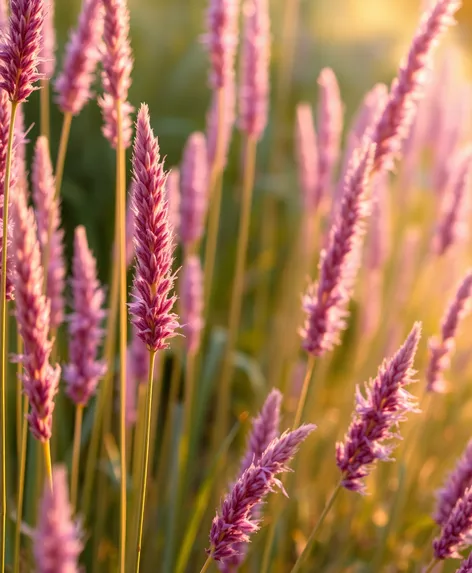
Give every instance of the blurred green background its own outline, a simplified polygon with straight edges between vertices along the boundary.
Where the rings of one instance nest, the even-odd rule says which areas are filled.
[[[390,81],[414,31],[421,3],[410,0],[300,0],[298,29],[294,38],[295,55],[286,93],[271,109],[271,120],[259,153],[255,201],[256,214],[263,193],[273,193],[282,209],[295,205],[298,193],[293,161],[292,136],[295,104],[302,99],[317,103],[317,75],[323,66],[332,66],[339,79],[348,122],[366,90],[378,81]],[[135,59],[130,99],[136,109],[143,100],[150,106],[154,128],[168,167],[178,164],[186,138],[193,130],[205,130],[205,116],[210,96],[207,84],[207,57],[199,38],[205,29],[206,0],[130,0],[132,47]],[[74,226],[82,222],[87,227],[91,244],[98,258],[103,281],[108,278],[114,207],[114,155],[101,133],[101,119],[97,103],[92,101],[73,123],[62,194],[63,200],[63,217],[69,253]],[[290,57],[290,43],[282,42],[284,21],[292,0],[271,0],[273,48],[272,67],[272,99],[277,100],[277,85]],[[56,1],[57,53],[57,70],[61,66],[63,50],[69,30],[75,26],[80,6],[79,0]],[[459,15],[460,24],[454,33],[466,53],[471,49],[472,6],[466,2]],[[232,147],[232,162],[225,180],[225,197],[236,197],[231,191],[237,181],[238,138],[234,137]],[[33,143],[39,130],[39,100],[37,92],[26,107],[27,124],[35,123],[29,137]],[[54,159],[57,149],[62,118],[54,105],[52,111],[51,146]],[[229,221],[221,239],[220,254],[232,245],[233,222]],[[231,219],[231,212],[227,206],[222,215]],[[277,161],[270,161],[276,151]]]

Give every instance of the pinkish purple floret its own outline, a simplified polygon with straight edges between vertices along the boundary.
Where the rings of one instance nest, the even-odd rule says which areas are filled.
[[[450,366],[451,356],[455,348],[455,338],[459,323],[470,311],[472,302],[472,270],[469,270],[465,277],[461,282],[453,300],[450,304],[442,321],[440,337],[432,337],[428,343],[430,357],[426,374],[427,388],[428,392],[436,392],[440,393],[446,391],[446,382],[444,378],[444,373]]]
[[[181,196],[180,211],[180,228],[179,237],[184,245],[190,246],[201,239],[204,231],[205,218],[208,205],[208,169],[206,143],[204,135],[198,131],[190,136],[185,147],[181,168],[180,183]]]
[[[449,475],[443,487],[437,492],[436,496],[437,500],[435,512],[433,517],[437,524],[443,526],[448,520],[458,500],[463,496],[465,491],[472,485],[472,440],[470,440],[466,447],[462,456],[459,460],[455,468]]]
[[[101,57],[100,44],[103,32],[103,13],[102,0],[83,0],[82,10],[80,15],[77,29],[71,33],[69,41],[66,47],[62,71],[55,83],[55,89],[57,93],[57,102],[62,112],[78,115],[92,95],[91,88],[97,64]]]
[[[36,217],[38,228],[38,235],[43,254],[49,238],[49,262],[47,272],[47,280],[46,293],[51,305],[50,325],[52,329],[56,329],[63,322],[64,312],[64,292],[66,271],[65,267],[63,239],[64,233],[60,226],[59,200],[55,198],[55,183],[49,151],[49,144],[46,137],[40,136],[36,143],[34,160],[32,170],[32,186]],[[50,224],[52,233],[48,238]]]
[[[35,88],[34,84],[42,78],[38,71],[44,15],[44,0],[11,0],[9,26],[6,36],[2,40],[0,48],[0,88],[6,91],[11,101],[20,103],[26,101]]]
[[[302,103],[297,106],[296,113],[295,146],[299,183],[302,194],[302,202],[303,208],[311,212],[317,208],[318,204],[318,198],[317,194],[318,186],[318,143],[313,118],[312,109],[308,103]]]
[[[79,526],[72,521],[72,510],[69,500],[66,469],[62,466],[58,466],[53,469],[53,491],[46,482],[38,516],[38,524],[34,536],[34,552],[37,573],[79,573],[79,556],[83,547],[80,537]]]
[[[334,348],[340,341],[340,333],[346,326],[347,309],[359,263],[361,240],[364,233],[363,219],[369,214],[370,205],[367,195],[368,185],[372,167],[373,147],[367,138],[359,153],[355,152],[351,159],[351,166],[345,178],[342,201],[330,234],[327,248],[322,251],[319,266],[319,278],[317,283],[311,285],[303,298],[303,308],[307,316],[301,332],[304,349],[311,355],[320,356]]]
[[[197,353],[200,344],[201,334],[204,324],[203,317],[203,274],[199,257],[195,255],[191,255],[185,259],[183,266],[181,278],[181,293],[180,295],[182,328],[188,353]]]
[[[442,560],[450,558],[462,558],[459,552],[466,544],[466,540],[472,532],[472,488],[468,487],[462,497],[458,500],[447,521],[443,526],[440,536],[434,540],[433,544],[434,554],[435,558]]]
[[[58,365],[52,366],[49,361],[53,343],[48,339],[50,326],[50,304],[42,292],[44,278],[39,243],[33,209],[28,209],[25,196],[19,193],[15,202],[15,233],[13,239],[13,249],[16,259],[16,268],[15,281],[17,320],[24,343],[24,354],[21,358],[24,366],[23,386],[30,403],[30,412],[28,419],[31,431],[34,437],[43,442],[50,439],[52,428],[52,416],[54,408],[54,397],[57,392],[61,370]]]
[[[106,313],[103,308],[105,298],[103,290],[97,278],[96,262],[88,246],[85,228],[80,226],[75,229],[73,268],[73,274],[71,282],[73,297],[73,313],[68,317],[70,341],[69,346],[69,363],[64,369],[64,376],[67,386],[67,394],[78,405],[85,406],[95,391],[99,381],[104,375],[106,371],[106,363],[97,360],[98,351],[103,339],[104,334],[102,323]]]
[[[238,124],[241,131],[252,138],[258,140],[262,137],[267,123],[268,116],[269,94],[270,89],[269,78],[270,48],[270,25],[268,9],[268,0],[246,0],[243,11],[244,19],[244,26],[241,59],[241,77],[239,93],[239,120]]]
[[[211,87],[216,90],[228,85],[234,72],[234,64],[238,43],[238,28],[239,0],[209,0],[207,16],[207,32],[203,39],[208,49],[211,63],[210,82]]]
[[[220,509],[213,521],[210,533],[210,548],[206,551],[216,561],[226,560],[236,553],[235,544],[250,542],[250,535],[259,530],[259,520],[253,516],[252,509],[261,503],[267,495],[279,488],[285,493],[281,482],[276,478],[277,474],[289,471],[287,464],[292,459],[307,436],[315,429],[315,425],[304,425],[291,432],[286,432],[271,442],[256,465],[252,464],[242,475],[234,485],[231,492],[225,497]]]
[[[175,278],[172,273],[173,253],[174,248],[172,232],[169,221],[165,187],[166,183],[166,176],[163,165],[160,160],[158,141],[151,128],[148,107],[143,103],[138,115],[133,157],[132,207],[135,213],[136,275],[135,273],[133,300],[129,307],[133,322],[141,339],[152,352],[168,347],[167,340],[175,335],[175,331],[178,327],[177,317],[172,311],[176,298],[172,293]]]
[[[377,145],[374,163],[376,169],[390,169],[395,158],[401,150],[403,140],[407,138],[417,110],[418,103],[424,94],[426,82],[432,63],[432,56],[435,48],[446,29],[455,23],[453,16],[462,4],[461,0],[438,0],[423,16],[407,56],[399,70],[398,76],[392,83],[389,99],[376,129],[374,140]]]
[[[98,101],[101,108],[104,121],[103,133],[113,147],[117,147],[118,135],[118,118],[116,108],[116,102],[121,102],[121,132],[124,146],[128,147],[131,143],[132,129],[132,122],[130,118],[133,108],[127,101],[129,88],[131,84],[131,74],[133,62],[129,38],[129,11],[126,4],[126,0],[102,0],[105,12],[104,23],[104,48],[102,62],[103,68],[102,79],[104,94]]]
[[[463,560],[463,561],[460,567],[457,571],[456,573],[472,573],[472,551],[467,558]]]
[[[369,473],[372,465],[376,460],[390,461],[390,455],[394,447],[389,441],[400,436],[396,432],[399,422],[404,421],[407,412],[417,412],[416,399],[404,389],[411,382],[414,373],[412,367],[420,336],[421,328],[420,324],[416,323],[404,344],[389,362],[385,361],[379,370],[377,378],[365,385],[365,397],[358,385],[356,391],[356,405],[354,417],[343,442],[336,443],[336,455],[337,465],[342,473],[342,484],[346,489],[364,493],[365,487],[362,481]]]

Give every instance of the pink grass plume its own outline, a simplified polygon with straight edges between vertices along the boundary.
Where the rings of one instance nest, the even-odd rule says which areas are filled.
[[[175,278],[172,273],[173,253],[174,248],[172,232],[168,216],[168,209],[165,190],[166,176],[160,158],[158,142],[151,129],[148,106],[143,104],[139,111],[136,128],[133,159],[132,207],[135,213],[135,232],[136,270],[134,285],[133,301],[130,305],[130,312],[139,337],[146,345],[148,349],[155,352],[168,346],[167,339],[173,337],[178,326],[177,317],[172,311],[176,298],[172,293]]]
[[[209,54],[211,64],[210,79],[210,84],[213,89],[217,90],[226,86],[231,83],[231,79],[234,74],[234,64],[238,43],[238,21],[240,0],[209,0],[207,15],[207,31],[202,40],[207,47]]]
[[[180,211],[180,223],[179,238],[186,247],[190,247],[202,239],[206,214],[208,206],[208,196],[207,192],[208,182],[208,168],[205,136],[201,132],[196,132],[189,137],[185,147],[181,168],[180,183],[181,196]]]
[[[73,297],[73,313],[68,317],[69,329],[69,363],[64,369],[64,376],[67,386],[67,393],[76,405],[85,406],[95,391],[99,381],[106,371],[106,364],[96,358],[104,335],[102,324],[106,314],[103,308],[105,299],[104,292],[97,278],[96,262],[88,246],[85,228],[80,226],[75,229],[73,268],[73,274],[71,282]]]
[[[199,257],[195,255],[191,255],[185,258],[183,265],[180,283],[180,294],[181,314],[182,328],[185,339],[185,344],[188,353],[194,354],[199,350],[201,339],[201,333],[204,326],[203,315],[203,273]]]
[[[324,195],[329,192],[332,184],[333,174],[335,168],[339,157],[340,149],[340,142],[343,126],[343,118],[344,112],[337,80],[333,70],[329,68],[324,68],[321,72],[318,78],[319,92],[319,100],[317,117],[318,139],[318,161],[319,161],[318,172],[317,203],[319,203]]]
[[[451,558],[461,559],[460,551],[466,543],[466,540],[472,532],[472,488],[468,487],[462,497],[458,500],[445,524],[443,525],[440,536],[433,541],[434,557],[439,560]]]
[[[52,428],[52,416],[54,408],[54,397],[57,392],[60,374],[60,367],[50,365],[50,356],[53,343],[49,340],[50,320],[50,304],[42,292],[44,276],[41,264],[40,244],[37,235],[36,223],[33,211],[27,207],[25,195],[18,194],[15,203],[15,231],[13,239],[13,249],[16,265],[15,281],[16,301],[16,316],[20,333],[24,342],[24,355],[20,358],[24,366],[24,390],[30,402],[30,412],[28,419],[31,431],[34,437],[43,442],[50,439]]]
[[[436,505],[433,517],[437,524],[441,526],[445,525],[458,501],[464,494],[467,489],[472,486],[472,440],[469,441],[462,455],[453,471],[448,476],[444,485],[436,494]]]
[[[44,16],[41,43],[41,49],[38,68],[42,78],[50,80],[54,74],[55,66],[55,59],[56,41],[54,21],[55,4],[55,0],[44,0]]]
[[[60,226],[60,208],[59,201],[55,197],[55,181],[49,151],[49,143],[46,137],[40,136],[36,142],[32,173],[32,188],[35,211],[38,228],[38,235],[43,253],[48,240],[50,220],[52,224],[52,232],[49,238],[49,264],[47,272],[46,294],[50,302],[50,323],[51,329],[57,329],[63,321],[64,315],[64,294],[66,270],[65,266],[63,241],[64,233]]]
[[[258,416],[252,420],[252,428],[247,441],[246,450],[241,462],[238,478],[243,475],[246,470],[250,468],[252,464],[257,465],[266,449],[279,434],[280,416],[280,410],[282,399],[282,394],[277,389],[273,389],[267,397]],[[239,543],[232,547],[233,554],[220,563],[220,570],[229,573],[236,570],[241,566],[245,559],[247,551],[247,544],[243,543]],[[251,511],[252,517],[258,520],[260,512],[260,506],[254,506]]]
[[[433,240],[433,251],[440,256],[445,254],[454,244],[459,242],[464,239],[468,231],[466,220],[466,214],[470,206],[470,198],[469,198],[472,169],[472,146],[469,146],[457,154],[452,166],[449,179],[448,189],[444,194],[437,227]]]
[[[270,25],[268,7],[268,0],[245,0],[243,7],[243,18],[244,22],[241,61],[241,71],[239,93],[239,129],[252,139],[259,140],[263,135],[268,119],[269,93],[270,89],[269,76],[270,52]]]
[[[97,64],[101,57],[100,44],[103,32],[103,11],[102,0],[83,0],[82,8],[76,30],[72,31],[65,49],[65,53],[62,70],[55,83],[55,90],[57,94],[57,102],[62,112],[78,115],[88,101],[92,97],[91,88]]]
[[[302,344],[305,351],[314,356],[320,356],[340,343],[340,333],[346,326],[347,308],[352,292],[355,278],[359,264],[361,243],[364,232],[363,221],[369,212],[370,205],[367,196],[368,185],[371,172],[374,147],[367,137],[362,147],[353,154],[350,168],[345,178],[343,195],[340,207],[331,229],[327,246],[321,253],[320,257],[318,281],[310,286],[303,298],[303,308],[306,315],[305,324],[301,330]]]
[[[7,92],[10,101],[18,103],[25,102],[35,89],[34,85],[42,77],[38,70],[43,26],[45,4],[44,0],[11,0],[9,26],[7,32],[0,45],[0,88]]]
[[[446,382],[444,378],[444,372],[450,367],[450,359],[455,347],[455,339],[459,324],[470,311],[472,306],[472,269],[467,272],[467,274],[461,282],[442,320],[440,337],[431,337],[428,344],[429,350],[429,361],[426,373],[427,387],[427,392],[442,392],[446,391]]]
[[[37,528],[34,535],[33,545],[37,573],[80,573],[79,556],[83,547],[80,537],[80,530],[77,524],[73,521],[67,483],[67,474],[64,466],[56,466],[53,470],[53,491],[47,483],[45,485],[39,511]]]
[[[356,407],[353,419],[344,440],[336,444],[336,457],[337,465],[342,474],[342,484],[345,489],[365,493],[365,486],[362,480],[369,474],[371,467],[377,460],[390,461],[393,447],[391,440],[399,436],[391,429],[396,430],[400,422],[404,421],[407,413],[417,411],[416,399],[404,389],[411,383],[414,374],[413,363],[421,332],[420,323],[416,323],[403,345],[389,361],[384,361],[378,372],[377,377],[366,385],[364,395],[358,385],[356,389]]]
[[[116,102],[120,101],[122,105],[122,136],[125,147],[131,145],[132,129],[132,122],[130,116],[133,110],[131,104],[127,101],[128,93],[131,83],[131,73],[133,65],[133,61],[129,38],[129,11],[126,4],[126,0],[102,0],[104,8],[104,46],[102,62],[103,67],[102,78],[104,94],[99,100],[104,122],[102,130],[112,147],[116,148],[118,135],[118,120],[116,110]]]
[[[432,66],[432,59],[434,51],[441,37],[447,29],[455,23],[454,15],[461,5],[461,0],[436,0],[424,14],[414,37],[408,54],[400,67],[397,78],[393,81],[388,101],[376,129],[374,139],[377,145],[374,163],[376,169],[390,169],[396,157],[401,150],[403,140],[407,137],[416,113],[418,103],[424,95],[426,80]]]
[[[456,573],[472,573],[472,551],[467,558],[462,561],[461,565],[457,571]]]
[[[317,208],[319,200],[317,192],[319,171],[318,164],[318,145],[311,106],[307,103],[299,103],[296,109],[295,142],[295,152],[298,170],[299,185],[302,193],[302,205],[303,209],[312,212]]]
[[[278,474],[289,471],[288,464],[298,450],[301,444],[314,429],[315,425],[304,425],[291,432],[285,432],[279,438],[275,438],[268,446],[257,464],[252,464],[240,477],[222,503],[219,511],[213,521],[210,533],[210,548],[206,551],[216,562],[224,561],[235,554],[235,544],[248,543],[252,534],[259,530],[259,520],[253,516],[252,509],[263,501],[268,494],[280,489],[285,493],[281,482],[276,478]]]

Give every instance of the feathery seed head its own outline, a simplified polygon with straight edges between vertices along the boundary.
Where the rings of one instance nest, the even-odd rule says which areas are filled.
[[[462,549],[466,539],[472,532],[472,487],[468,487],[465,491],[454,507],[448,519],[442,528],[441,535],[435,539],[433,543],[434,555],[436,559],[443,560],[449,558],[462,558],[458,550]]]

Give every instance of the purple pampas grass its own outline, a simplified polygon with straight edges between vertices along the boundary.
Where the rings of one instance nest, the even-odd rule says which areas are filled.
[[[241,59],[241,75],[239,95],[239,127],[247,136],[257,140],[261,139],[267,123],[269,96],[270,26],[268,7],[268,0],[245,0],[243,7],[244,26]]]
[[[302,103],[297,106],[296,113],[295,140],[295,146],[299,183],[302,194],[302,205],[303,209],[313,212],[318,206],[319,198],[317,193],[318,187],[318,145],[311,106],[307,103]]]
[[[106,314],[103,308],[105,298],[103,290],[97,278],[96,262],[88,246],[85,228],[81,226],[75,229],[72,287],[73,297],[73,313],[68,317],[70,342],[69,351],[69,358],[70,362],[64,369],[64,378],[67,384],[67,393],[76,405],[85,406],[95,391],[99,380],[106,373],[106,364],[97,360],[98,350],[104,335],[101,325]]]
[[[449,188],[443,199],[439,221],[433,241],[433,249],[436,254],[440,255],[444,255],[452,245],[462,239],[467,232],[467,226],[465,222],[465,214],[469,207],[469,199],[468,194],[472,169],[472,146],[469,146],[457,155],[449,180]]]
[[[82,10],[80,15],[77,29],[71,33],[68,44],[65,49],[65,54],[62,71],[55,83],[55,88],[57,95],[57,102],[62,112],[78,115],[92,95],[90,90],[97,64],[101,57],[99,46],[103,31],[103,11],[102,0],[83,0]]]
[[[459,551],[463,546],[467,537],[472,533],[472,488],[468,488],[457,502],[447,521],[443,526],[440,536],[434,540],[433,545],[435,559],[442,560],[449,558],[461,558]]]
[[[49,151],[49,144],[46,137],[40,136],[36,143],[32,174],[32,187],[36,218],[38,227],[38,235],[43,254],[48,240],[50,220],[52,222],[51,235],[49,239],[49,263],[47,271],[47,277],[46,294],[50,302],[50,323],[51,329],[56,329],[63,322],[64,310],[65,265],[63,240],[64,233],[60,226],[59,202],[55,197],[55,183]]]
[[[7,153],[9,130],[11,114],[8,96],[3,90],[0,90],[0,257],[3,249],[3,230],[4,192],[6,169]],[[10,248],[12,235],[11,213],[9,219],[7,238],[7,265],[6,288],[6,300],[13,300],[14,296],[14,279],[13,281],[14,265],[13,256]],[[14,174],[11,172],[11,186],[14,186]]]
[[[234,69],[234,64],[238,43],[238,28],[239,0],[209,0],[207,15],[207,32],[203,39],[208,49],[211,63],[210,80],[210,84],[213,89],[217,90],[225,87],[233,81]]]
[[[83,546],[79,536],[79,529],[72,519],[72,508],[69,501],[66,470],[61,465],[53,469],[53,491],[48,483],[45,486],[38,517],[38,523],[34,538],[34,554],[38,573],[79,573],[79,556]]]
[[[450,366],[450,357],[454,350],[455,346],[455,338],[459,323],[466,315],[470,311],[472,302],[472,270],[469,270],[459,287],[443,318],[441,326],[441,337],[432,337],[428,342],[430,356],[426,376],[428,392],[443,392],[447,389],[443,374]]]
[[[38,68],[42,78],[45,79],[50,80],[54,74],[55,66],[55,56],[56,42],[54,22],[54,8],[55,10],[54,0],[44,0],[44,16],[41,40],[41,50],[39,60]]]
[[[401,150],[403,140],[408,136],[410,128],[415,116],[418,103],[424,94],[427,76],[432,65],[432,56],[435,48],[446,29],[454,24],[454,14],[461,5],[461,0],[437,0],[425,14],[422,18],[406,59],[401,66],[397,77],[392,84],[388,101],[377,126],[373,140],[377,145],[374,161],[375,169],[390,169],[396,156]]]
[[[176,299],[171,293],[174,281],[172,272],[173,252],[173,239],[169,221],[165,189],[166,178],[163,165],[160,161],[158,142],[151,129],[148,106],[143,103],[138,115],[133,157],[132,207],[135,213],[136,274],[134,281],[134,299],[130,306],[130,312],[139,336],[151,352],[168,347],[167,339],[173,337],[178,326],[177,316],[171,311]]]
[[[207,189],[208,181],[208,168],[205,136],[198,132],[190,135],[185,148],[181,167],[180,186],[181,193],[180,216],[180,228],[179,237],[184,245],[188,247],[201,240],[203,234],[205,219],[208,203]]]
[[[327,248],[323,250],[320,257],[318,282],[310,286],[303,299],[303,307],[307,316],[301,332],[304,349],[313,356],[320,356],[335,347],[340,342],[340,333],[346,326],[347,307],[352,291],[354,279],[359,265],[359,251],[363,232],[363,220],[368,213],[368,203],[366,197],[369,178],[371,173],[374,148],[367,138],[364,144],[351,158],[351,165],[344,182],[344,190],[341,204],[330,234]]]
[[[102,0],[104,8],[104,32],[103,37],[105,46],[102,63],[103,67],[102,79],[104,94],[99,100],[99,104],[102,110],[104,125],[102,129],[104,135],[109,141],[112,147],[116,148],[118,137],[118,120],[116,108],[116,102],[121,102],[122,138],[124,146],[128,147],[131,143],[132,131],[132,122],[130,116],[134,108],[127,102],[129,88],[131,84],[131,73],[133,62],[129,38],[129,12],[125,0]]]
[[[199,257],[195,255],[190,255],[184,259],[181,277],[180,287],[181,291],[180,296],[182,329],[185,337],[185,342],[188,353],[196,354],[200,345],[201,333],[204,325],[203,318],[203,274]]]
[[[463,495],[466,490],[472,485],[472,439],[468,443],[462,456],[459,460],[455,468],[449,475],[444,485],[436,494],[437,502],[433,518],[439,526],[444,526],[448,520],[456,504]]]
[[[318,135],[318,162],[319,160],[318,173],[317,204],[319,203],[324,195],[329,191],[332,183],[333,171],[338,160],[340,148],[340,141],[343,125],[343,105],[341,100],[339,86],[335,75],[332,69],[326,68],[321,71],[318,79],[319,89],[319,99],[317,119]]]
[[[246,470],[250,468],[252,464],[257,465],[266,449],[274,439],[276,439],[279,433],[280,415],[280,410],[282,399],[282,394],[277,389],[273,389],[267,397],[258,416],[252,421],[252,429],[248,438],[245,455],[243,456],[238,476],[242,476]],[[229,572],[237,570],[242,564],[245,558],[248,546],[244,543],[240,543],[233,546],[234,553],[220,564],[220,571]],[[259,510],[259,506],[254,506],[251,511],[252,519],[258,519]]]
[[[10,101],[18,103],[25,102],[35,88],[34,85],[41,77],[38,70],[44,15],[44,0],[11,0],[9,28],[0,48],[0,88],[7,92]]]
[[[36,224],[33,211],[26,206],[26,197],[18,193],[15,203],[15,231],[13,239],[13,250],[15,254],[16,269],[15,280],[17,319],[19,330],[24,342],[24,354],[21,358],[24,366],[24,390],[29,400],[31,409],[28,419],[31,431],[34,437],[43,442],[50,439],[52,427],[52,415],[54,408],[54,397],[57,392],[60,374],[60,366],[51,366],[49,360],[53,344],[48,338],[50,327],[50,303],[42,293],[44,281],[39,242],[37,236]]]
[[[291,432],[286,432],[271,442],[256,465],[252,464],[240,477],[222,503],[220,511],[216,516],[213,521],[210,533],[210,547],[206,552],[216,561],[223,561],[235,554],[235,544],[250,542],[250,535],[259,530],[259,521],[252,516],[252,509],[261,503],[268,494],[280,488],[284,491],[281,482],[276,478],[277,474],[288,471],[287,463],[292,459],[307,436],[315,429],[315,425],[304,425]]]
[[[416,411],[416,399],[405,390],[405,386],[411,383],[414,372],[412,368],[421,332],[420,323],[416,323],[405,342],[392,359],[383,363],[376,378],[365,386],[365,397],[358,386],[356,390],[356,406],[354,418],[343,442],[336,445],[336,455],[337,465],[342,473],[342,484],[346,489],[364,493],[365,487],[362,481],[369,473],[371,465],[377,460],[389,461],[394,445],[382,443],[398,436],[391,429],[397,427],[405,418],[406,413]]]

